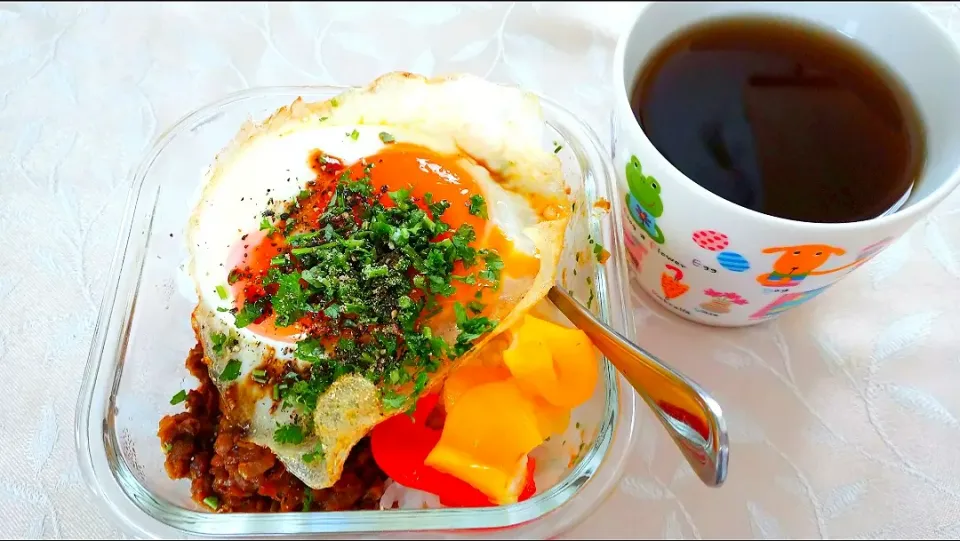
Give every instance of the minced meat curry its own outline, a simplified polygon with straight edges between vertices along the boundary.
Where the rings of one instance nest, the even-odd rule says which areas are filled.
[[[191,374],[199,380],[200,386],[185,395],[186,412],[165,416],[160,422],[158,435],[166,455],[165,466],[168,475],[173,479],[191,479],[191,497],[198,503],[214,511],[227,512],[341,511],[345,510],[378,509],[387,476],[376,465],[366,438],[356,445],[345,465],[342,476],[333,487],[315,491],[287,471],[270,450],[243,440],[245,427],[231,422],[229,412],[232,406],[229,397],[222,397],[209,377],[201,346],[197,344],[187,357],[186,365]]]

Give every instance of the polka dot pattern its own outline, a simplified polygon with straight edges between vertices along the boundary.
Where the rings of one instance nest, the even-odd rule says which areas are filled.
[[[729,246],[729,240],[727,236],[714,230],[701,230],[693,233],[692,238],[695,243],[699,246],[710,251],[717,252]]]

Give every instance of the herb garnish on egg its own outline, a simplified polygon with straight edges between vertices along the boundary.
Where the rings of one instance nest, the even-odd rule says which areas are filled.
[[[453,359],[467,352],[475,340],[495,328],[497,322],[483,315],[483,289],[499,290],[503,262],[495,249],[470,246],[478,239],[476,229],[465,221],[454,228],[445,217],[452,204],[446,200],[435,200],[430,192],[418,198],[405,188],[390,191],[387,185],[374,186],[370,176],[376,162],[352,169],[318,151],[310,160],[319,176],[285,206],[284,213],[270,213],[277,221],[264,217],[260,226],[273,250],[268,266],[258,272],[239,267],[230,274],[243,292],[243,304],[233,311],[238,329],[272,317],[276,328],[297,326],[308,336],[297,342],[295,356],[311,365],[306,373],[289,373],[273,393],[284,405],[309,415],[315,408],[318,397],[338,378],[347,374],[361,374],[384,390],[381,398],[385,409],[398,409],[422,392],[430,374],[440,368],[443,359]],[[458,334],[451,345],[435,334],[428,323],[457,292],[456,282],[476,288],[469,301],[451,303]],[[465,205],[470,215],[486,219],[486,205],[481,195],[473,195]],[[295,439],[299,428],[289,424],[275,434],[288,443]]]

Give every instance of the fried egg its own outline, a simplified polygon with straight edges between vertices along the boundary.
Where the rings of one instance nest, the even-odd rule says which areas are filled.
[[[501,287],[496,291],[459,281],[450,297],[440,299],[441,312],[431,324],[438,335],[452,340],[457,330],[452,303],[483,297],[486,315],[500,324],[473,344],[474,352],[544,297],[554,280],[569,208],[558,158],[541,147],[544,125],[537,96],[467,75],[429,79],[406,73],[391,73],[362,88],[354,89],[323,103],[294,102],[259,124],[248,123],[216,159],[205,176],[202,194],[186,228],[190,254],[188,269],[199,297],[192,324],[203,346],[211,376],[232,406],[225,413],[248,425],[248,440],[271,449],[292,473],[314,489],[327,488],[338,480],[349,451],[376,423],[398,412],[385,409],[378,384],[356,374],[342,375],[319,396],[307,434],[295,443],[277,435],[279,428],[296,419],[297,411],[276,406],[276,393],[262,383],[284,366],[303,367],[305,363],[294,355],[297,342],[311,334],[305,323],[279,324],[273,315],[241,323],[243,302],[259,284],[259,272],[277,255],[279,234],[272,227],[293,200],[304,215],[329,203],[316,187],[328,167],[367,172],[374,189],[385,185],[389,191],[408,189],[413,197],[448,201],[449,207],[442,218],[454,229],[466,223],[476,231],[475,248],[497,250],[503,262]],[[454,365],[450,361],[431,374],[425,388],[435,388]],[[475,209],[476,196],[481,196],[485,209]]]

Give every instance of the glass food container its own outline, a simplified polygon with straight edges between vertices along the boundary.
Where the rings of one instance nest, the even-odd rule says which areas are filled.
[[[203,172],[246,120],[260,121],[301,95],[307,101],[326,100],[346,90],[340,87],[257,88],[237,93],[189,114],[162,135],[137,169],[130,191],[108,284],[100,310],[77,407],[76,431],[79,460],[84,481],[104,510],[133,535],[150,538],[345,537],[404,537],[415,531],[420,538],[546,538],[558,535],[587,516],[616,483],[631,444],[637,400],[633,391],[605,361],[593,398],[574,411],[567,431],[536,450],[538,494],[526,501],[508,506],[476,509],[428,509],[260,514],[211,514],[190,499],[189,481],[168,479],[157,431],[160,418],[183,407],[168,404],[174,391],[196,385],[183,363],[195,340],[189,319],[197,297],[183,268],[187,255],[183,231],[198,194]],[[596,135],[569,112],[547,99],[541,99],[547,126],[543,147],[558,153],[576,206],[567,234],[558,281],[601,318],[631,339],[634,334],[622,244],[620,205],[609,203],[616,193],[615,178]],[[613,254],[603,265],[594,257],[593,242],[599,242]]]

